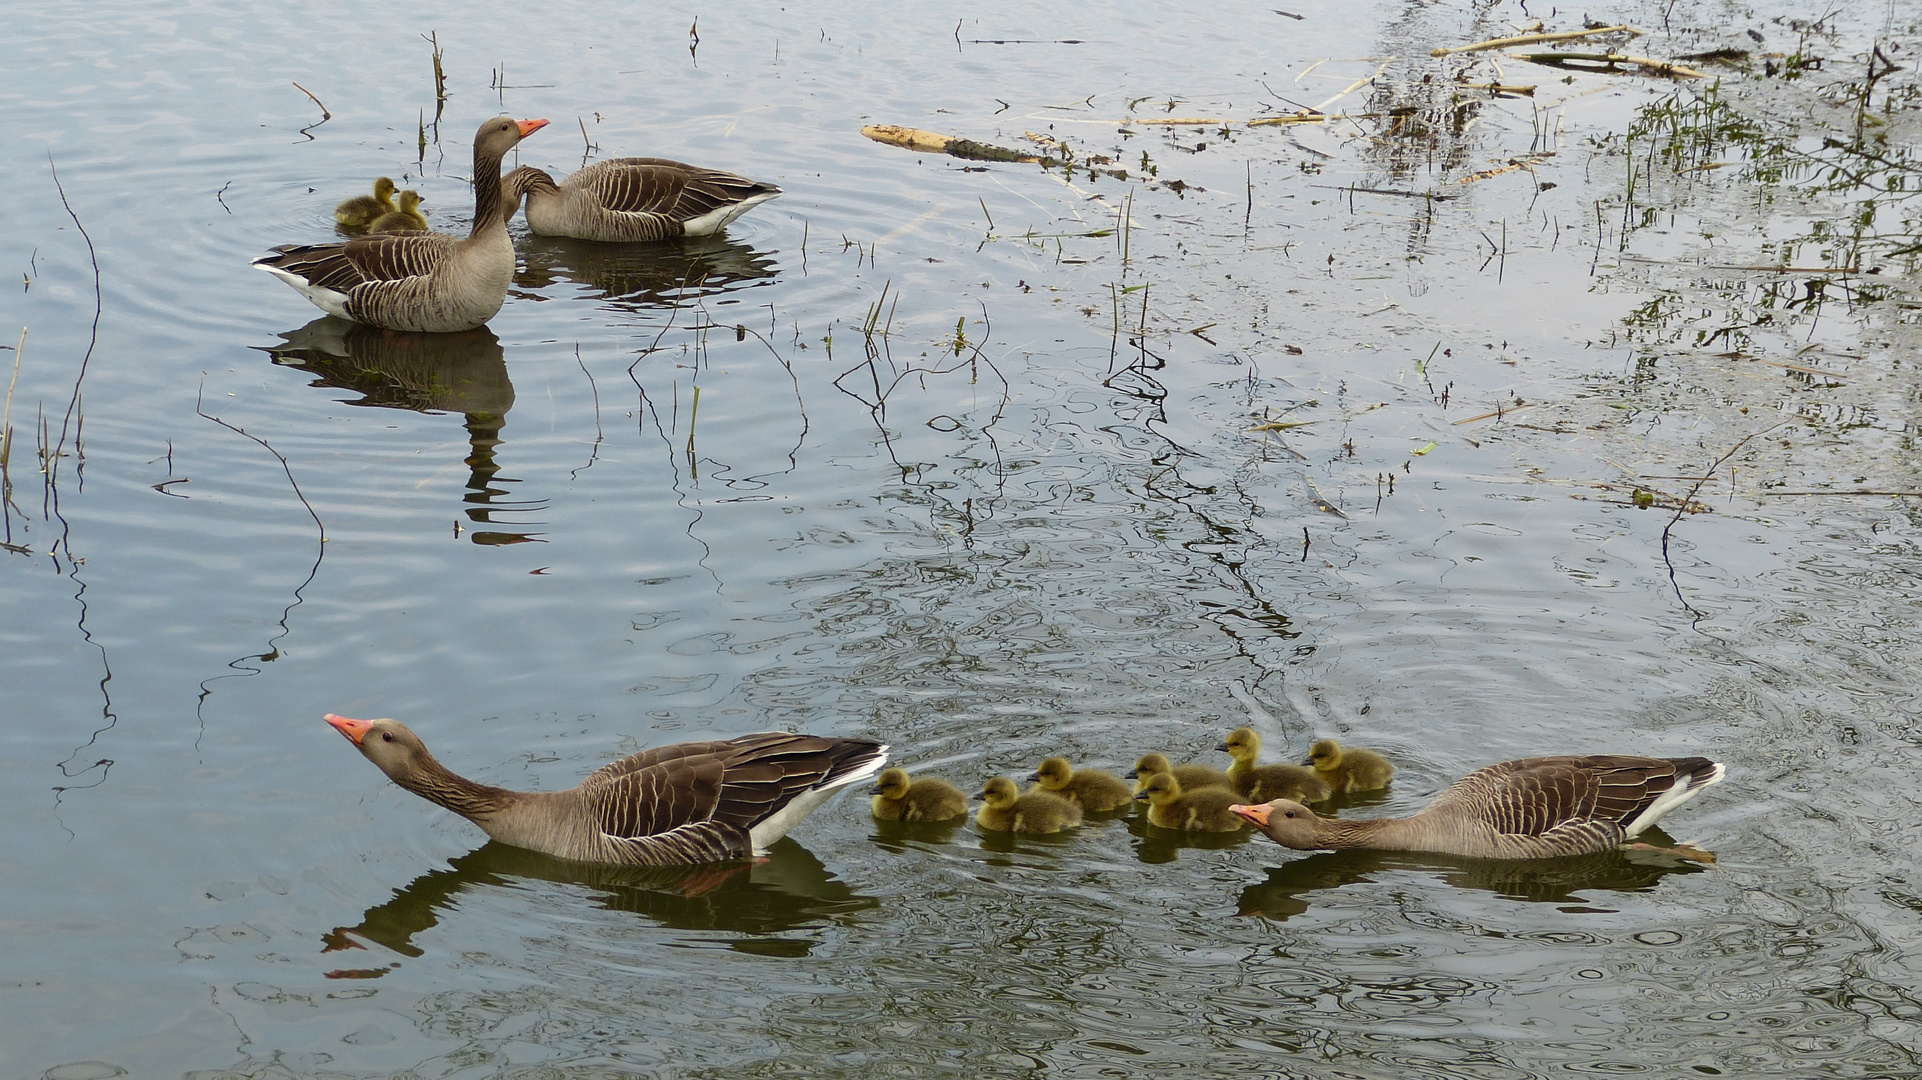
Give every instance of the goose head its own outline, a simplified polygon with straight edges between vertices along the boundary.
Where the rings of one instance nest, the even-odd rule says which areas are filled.
[[[1248,805],[1237,804],[1229,807],[1230,811],[1245,819],[1279,844],[1300,850],[1313,850],[1322,846],[1317,837],[1322,819],[1301,803],[1292,800],[1280,799],[1266,804]]]
[[[403,776],[418,775],[437,763],[420,738],[406,726],[393,719],[358,720],[329,713],[324,719],[352,743],[389,778],[399,782]]]

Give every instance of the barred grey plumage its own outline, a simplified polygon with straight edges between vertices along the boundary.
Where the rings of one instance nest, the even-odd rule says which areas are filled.
[[[473,153],[476,212],[470,235],[465,239],[429,232],[370,235],[339,243],[282,246],[252,265],[281,279],[329,314],[368,325],[399,331],[459,332],[485,325],[501,308],[516,264],[501,205],[501,158],[524,138],[546,124],[545,120],[516,121],[503,115],[483,123],[476,133]]]
[[[1289,799],[1235,809],[1278,843],[1301,850],[1364,848],[1437,852],[1488,858],[1540,858],[1611,850],[1640,834],[1666,813],[1724,777],[1724,766],[1703,757],[1669,758],[1599,755],[1533,757],[1489,765],[1462,778],[1418,813],[1408,818],[1341,820],[1323,818]]]
[[[607,242],[640,242],[714,234],[753,207],[780,195],[781,188],[730,173],[660,158],[630,157],[612,159],[584,167],[557,183],[548,172],[527,165],[514,169],[504,178],[509,220],[524,198],[528,226],[535,234]]]
[[[567,859],[589,862],[649,866],[723,861],[760,854],[837,788],[875,776],[885,762],[888,747],[875,741],[768,732],[727,740],[676,744],[652,749],[608,764],[574,788],[555,792],[521,792],[475,783],[441,766],[413,731],[393,719],[355,720],[329,714],[327,719],[398,785],[473,821],[496,840]]]

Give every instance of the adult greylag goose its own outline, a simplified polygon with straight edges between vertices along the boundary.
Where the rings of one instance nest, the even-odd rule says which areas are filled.
[[[329,714],[324,718],[399,786],[471,820],[497,841],[566,859],[584,862],[651,866],[715,862],[761,855],[838,788],[873,777],[885,763],[887,746],[870,740],[821,737],[773,732],[720,741],[682,743],[647,750],[604,766],[576,787],[555,792],[520,792],[481,784],[455,774],[437,761],[414,732],[393,719],[359,720]]]
[[[1125,774],[1125,778],[1135,781],[1134,791],[1138,794],[1145,789],[1153,775],[1160,773],[1172,773],[1183,790],[1191,791],[1206,787],[1219,787],[1232,790],[1232,782],[1226,773],[1211,766],[1195,763],[1172,765],[1167,757],[1160,753],[1149,753],[1139,758],[1134,769]]]
[[[1533,757],[1489,765],[1457,781],[1420,812],[1407,818],[1339,820],[1321,818],[1295,800],[1277,800],[1264,805],[1238,805],[1232,809],[1280,844],[1300,850],[1380,849],[1432,852],[1479,858],[1542,858],[1600,852],[1620,847],[1706,787],[1723,780],[1725,766],[1702,757],[1668,758],[1598,755]]]
[[[383,176],[375,180],[371,195],[361,195],[342,201],[336,208],[334,213],[336,224],[345,229],[363,229],[383,214],[393,212],[395,208],[393,200],[397,187],[391,178]]]
[[[423,198],[417,190],[409,189],[399,193],[399,208],[375,218],[368,227],[370,232],[381,233],[404,231],[426,231],[428,227],[425,216],[419,209]]]
[[[472,230],[466,240],[434,232],[369,235],[341,243],[277,247],[276,254],[255,261],[253,265],[283,280],[324,311],[338,317],[391,330],[437,332],[462,332],[484,325],[501,309],[515,266],[515,252],[506,229],[501,196],[500,162],[503,156],[528,135],[548,124],[545,119],[517,121],[503,115],[483,123],[475,135],[473,157],[476,206]]]
[[[1309,757],[1302,763],[1313,768],[1336,794],[1376,790],[1387,787],[1394,773],[1394,767],[1379,754],[1365,749],[1343,747],[1335,739],[1320,739],[1312,745]]]
[[[535,234],[607,242],[639,242],[714,234],[755,206],[781,195],[781,188],[722,171],[656,158],[634,157],[612,159],[584,167],[558,183],[546,171],[524,165],[506,176],[509,218],[524,197],[527,224]]]
[[[967,811],[967,796],[958,788],[941,778],[927,777],[910,780],[908,772],[899,768],[889,768],[880,774],[871,803],[872,816],[880,820],[914,822],[933,822],[948,821],[965,815]]]
[[[1147,816],[1149,823],[1159,827],[1192,832],[1234,832],[1246,827],[1242,817],[1234,812],[1238,797],[1228,788],[1212,786],[1185,792],[1173,772],[1155,773],[1135,799],[1149,803]]]
[[[1262,740],[1252,728],[1243,727],[1232,732],[1216,749],[1230,754],[1232,761],[1227,773],[1233,787],[1243,798],[1257,803],[1283,798],[1304,802],[1319,802],[1329,797],[1333,789],[1313,770],[1302,766],[1282,764],[1257,765]]]
[[[1077,805],[1045,791],[1036,790],[1021,794],[1011,777],[997,777],[988,781],[977,797],[985,800],[984,806],[977,812],[976,821],[982,828],[990,831],[1035,834],[1055,833],[1081,824],[1082,811]]]
[[[1075,769],[1067,758],[1058,756],[1045,759],[1028,779],[1037,783],[1041,789],[1074,803],[1086,812],[1104,812],[1129,806],[1134,794],[1129,784],[1104,771],[1092,769]]]

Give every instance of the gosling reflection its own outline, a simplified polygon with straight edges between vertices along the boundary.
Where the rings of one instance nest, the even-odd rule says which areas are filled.
[[[1413,852],[1356,850],[1318,853],[1267,870],[1268,880],[1247,887],[1241,894],[1237,913],[1281,921],[1308,911],[1311,894],[1336,889],[1352,883],[1374,881],[1374,874],[1399,870],[1430,871],[1450,886],[1494,892],[1506,900],[1583,906],[1594,902],[1582,892],[1645,892],[1667,875],[1697,873],[1706,868],[1700,862],[1668,853],[1646,850],[1621,850],[1540,860],[1494,860]],[[1675,841],[1653,828],[1641,837],[1650,845],[1673,846]]]
[[[423,955],[412,939],[458,909],[458,895],[474,888],[517,888],[528,879],[584,886],[596,892],[595,901],[605,910],[638,914],[666,927],[698,931],[717,930],[757,936],[727,943],[739,952],[805,956],[813,943],[777,936],[879,906],[879,900],[859,895],[832,875],[816,857],[790,837],[777,842],[763,861],[676,867],[626,867],[573,862],[491,841],[474,851],[451,860],[447,868],[421,875],[386,902],[367,910],[358,926],[338,928],[323,936],[325,952],[366,948],[368,942],[409,958]],[[376,978],[395,964],[330,971],[332,978]]]
[[[777,272],[772,252],[759,252],[745,244],[717,236],[647,244],[607,244],[559,238],[528,236],[518,246],[525,267],[515,275],[515,285],[528,290],[544,290],[562,281],[583,285],[614,305],[635,310],[671,307],[697,299],[770,282]]]
[[[526,518],[546,511],[545,500],[507,500],[513,478],[500,476],[496,456],[507,414],[516,400],[499,339],[485,327],[464,333],[422,334],[387,331],[325,317],[285,334],[283,344],[266,348],[276,364],[298,368],[318,376],[311,385],[352,390],[363,396],[346,404],[402,409],[424,413],[453,412],[462,414],[470,442],[465,514],[473,526],[463,531],[477,545],[500,545],[539,541],[540,535],[527,527],[543,523]]]

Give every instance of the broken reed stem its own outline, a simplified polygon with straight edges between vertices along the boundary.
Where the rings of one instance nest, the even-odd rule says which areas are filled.
[[[1577,39],[1609,33],[1627,33],[1633,36],[1641,36],[1646,33],[1624,24],[1576,31],[1528,34],[1487,40],[1457,47],[1431,49],[1431,56],[1440,57],[1461,53],[1501,48],[1510,46]]]
[[[12,429],[10,421],[11,408],[21,366],[27,332],[24,326],[16,350],[16,359],[4,404],[4,409],[0,409],[0,472],[4,472],[9,462],[12,439]],[[9,479],[6,486],[11,487]]]
[[[1637,67],[1654,74],[1679,78],[1706,78],[1705,73],[1679,64],[1647,58],[1614,53],[1601,54],[1548,52],[1544,53],[1508,53],[1511,58],[1566,70],[1587,73],[1609,73],[1621,65]]]
[[[292,82],[293,86],[307,96],[320,108],[323,114],[322,121],[323,123],[331,119],[331,113],[321,100],[310,91],[297,82]]]
[[[1671,584],[1684,608],[1692,612],[1697,612],[1682,594],[1669,549],[1671,533],[1674,526],[1686,512],[1700,490],[1713,478],[1719,467],[1734,456],[1746,443],[1759,436],[1773,431],[1793,422],[1795,418],[1790,418],[1751,433],[1740,440],[1713,462],[1680,501],[1674,514],[1664,528],[1661,535],[1661,543],[1664,562],[1668,569]]]
[[[59,442],[51,447],[47,455],[46,472],[51,486],[56,474],[56,460],[64,449],[69,425],[73,421],[80,402],[82,384],[98,339],[98,332],[103,310],[103,299],[100,270],[96,251],[91,239],[66,196],[50,151],[48,156],[50,172],[63,205],[87,245],[92,270],[96,307],[92,323],[89,342],[78,371],[69,404],[63,420]]]
[[[700,398],[700,388],[698,383],[693,387],[692,402],[690,412],[690,427],[685,452],[691,460],[694,456],[695,431],[698,415],[698,409]]]

